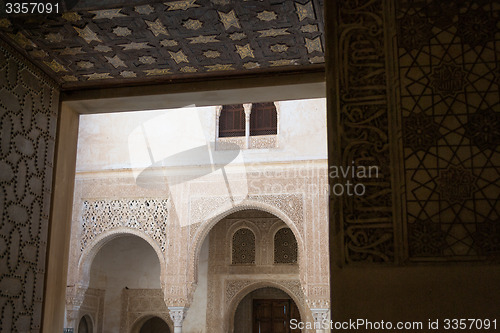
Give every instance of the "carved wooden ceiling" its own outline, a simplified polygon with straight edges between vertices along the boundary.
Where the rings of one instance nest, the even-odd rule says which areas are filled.
[[[310,70],[321,68],[324,64],[324,34],[322,0],[199,0],[153,1],[129,1],[112,0],[107,2],[90,0],[67,0],[62,3],[62,13],[55,15],[20,14],[0,17],[0,36],[25,54],[34,63],[61,84],[63,89],[73,89],[92,86],[110,86],[118,84],[130,84],[196,77],[218,77],[236,74]]]

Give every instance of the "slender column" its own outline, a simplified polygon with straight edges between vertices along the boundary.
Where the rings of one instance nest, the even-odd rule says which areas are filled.
[[[168,307],[170,314],[171,317],[174,323],[174,333],[182,333],[182,327],[188,308],[184,307]]]
[[[221,112],[223,106],[221,105],[216,107],[216,123],[215,134],[215,138],[214,149],[217,149],[218,140],[219,136],[219,127],[220,129],[219,123]]]
[[[312,314],[314,319],[314,323],[316,330],[317,333],[321,333],[329,331],[325,325],[329,323],[328,320],[329,309],[323,308],[320,308],[316,309],[311,309]]]
[[[245,131],[246,143],[246,147],[247,149],[250,148],[250,119],[252,104],[250,103],[246,103],[248,104],[243,104],[245,115]]]

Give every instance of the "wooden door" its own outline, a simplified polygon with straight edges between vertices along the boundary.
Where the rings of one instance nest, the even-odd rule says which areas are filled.
[[[290,330],[290,320],[294,318],[300,320],[298,309],[294,301],[290,299],[253,299],[253,333],[291,333],[300,332],[300,330]]]

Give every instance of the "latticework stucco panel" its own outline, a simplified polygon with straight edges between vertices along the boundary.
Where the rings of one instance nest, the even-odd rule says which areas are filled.
[[[171,332],[173,332],[173,323],[170,317],[168,308],[164,300],[163,290],[159,289],[123,289],[121,297],[122,301],[121,316],[122,320],[121,321],[120,333],[128,333],[138,331],[141,319],[145,319],[155,316],[161,318],[169,325]]]

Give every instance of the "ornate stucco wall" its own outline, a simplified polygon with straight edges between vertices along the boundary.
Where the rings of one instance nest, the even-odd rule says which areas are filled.
[[[329,308],[327,217],[328,186],[326,164],[326,136],[324,99],[280,102],[280,129],[277,137],[278,147],[261,149],[242,149],[217,151],[212,143],[217,139],[215,131],[216,108],[190,109],[134,114],[92,116],[82,120],[73,210],[73,222],[68,284],[77,288],[68,290],[68,298],[77,302],[68,302],[68,314],[79,310],[79,298],[71,295],[88,287],[92,260],[104,244],[121,235],[128,234],[141,237],[153,248],[161,262],[160,281],[165,303],[169,307],[204,308],[206,319],[204,323],[188,309],[184,323],[188,333],[206,330],[208,321],[218,329],[228,326],[234,315],[225,313],[214,319],[212,315],[211,294],[216,289],[237,297],[232,300],[234,313],[238,301],[255,288],[270,286],[281,288],[295,298],[305,317],[311,319],[310,308]],[[232,213],[253,208],[271,214],[291,229],[297,240],[300,261],[295,267],[279,268],[275,279],[265,279],[249,272],[248,278],[214,284],[209,270],[199,264],[205,260],[202,245],[222,219]],[[303,137],[311,138],[311,142],[304,142]]]

